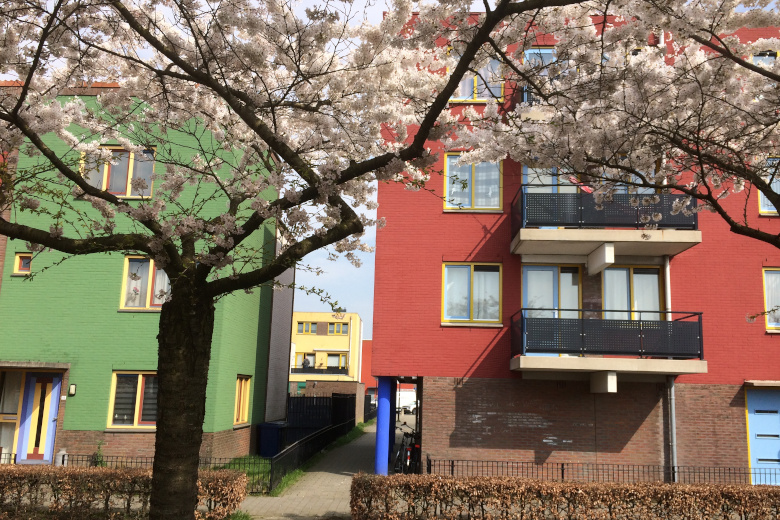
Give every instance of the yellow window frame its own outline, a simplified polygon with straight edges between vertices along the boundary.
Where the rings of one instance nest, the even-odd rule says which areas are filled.
[[[32,252],[17,252],[14,257],[13,274],[16,275],[26,276],[32,273],[31,272]],[[26,269],[22,269],[22,262],[25,258],[29,259],[30,267]]]
[[[236,384],[236,391],[234,413],[234,425],[247,423],[249,420],[249,409],[251,381],[251,376],[247,375],[237,375]]]
[[[757,190],[758,193],[757,198],[759,213],[762,216],[777,216],[780,212],[775,208],[771,210],[764,207],[763,201],[766,205],[771,206],[771,203],[765,199],[763,193]],[[767,163],[775,164],[779,171],[780,169],[780,157],[773,156],[767,158]],[[774,179],[774,182],[770,182],[770,189],[772,184],[780,184],[780,175]],[[764,179],[769,182],[768,178]]]
[[[125,255],[124,260],[121,291],[120,294],[120,310],[141,311],[160,311],[162,306],[152,306],[151,303],[154,290],[154,282],[155,273],[157,269],[154,260],[142,255]],[[149,279],[146,290],[145,303],[144,307],[134,307],[125,305],[125,298],[127,290],[127,285],[130,260],[132,259],[149,260]]]
[[[338,323],[329,323],[328,328],[328,335],[348,335],[348,323],[336,322]],[[330,332],[332,328],[333,332]]]
[[[302,335],[316,335],[318,332],[312,332],[312,325],[316,326],[317,322],[304,322],[300,321],[296,323],[298,324],[298,329],[297,334]],[[303,326],[301,332],[301,325]]]
[[[143,424],[140,420],[143,402],[143,378],[147,376],[158,376],[156,371],[120,371],[112,371],[109,401],[109,405],[107,423],[107,429],[125,429],[156,430],[156,424]],[[113,424],[114,407],[115,403],[117,380],[120,375],[126,376],[130,375],[134,375],[138,377],[136,388],[136,396],[133,423],[132,425],[117,425]]]
[[[484,324],[503,324],[503,268],[501,263],[481,262],[444,262],[442,265],[442,281],[441,304],[441,323],[461,323]],[[477,266],[493,266],[498,267],[499,307],[497,320],[480,320],[474,319],[473,291],[474,281],[474,268]],[[445,319],[446,289],[446,269],[450,266],[470,266],[469,283],[469,319]]]
[[[128,150],[122,146],[114,145],[104,145],[99,148],[114,151],[124,151],[129,153],[128,164],[128,171],[124,194],[113,194],[121,199],[149,199],[153,194],[153,180],[149,188],[149,195],[132,195],[132,189],[131,185],[133,176],[135,161],[135,153]],[[109,176],[109,163],[102,163],[102,169],[101,190],[107,191]],[[83,178],[87,173],[86,162],[86,155],[82,152],[80,160],[80,171]],[[156,162],[156,147],[150,147],[143,150],[152,152],[153,160],[152,170],[154,174],[154,165]]]
[[[670,315],[666,313],[665,303],[664,278],[665,274],[661,266],[655,265],[611,265],[602,271],[601,276],[601,293],[602,310],[603,306],[605,289],[605,280],[604,278],[606,269],[629,269],[629,298],[630,310],[620,312],[630,312],[631,320],[637,320],[634,304],[634,269],[653,269],[658,271],[659,305],[659,314],[663,319],[660,321],[667,321]],[[606,313],[602,311],[602,319],[606,319]],[[651,311],[642,311],[645,312],[653,312]]]
[[[498,162],[499,183],[498,181],[499,201],[498,206],[494,207],[474,207],[476,183],[474,181],[477,163],[471,163],[470,194],[471,206],[453,205],[448,204],[449,170],[448,165],[450,157],[459,157],[463,154],[460,152],[449,152],[444,154],[444,186],[443,193],[445,194],[443,202],[445,211],[461,211],[480,212],[485,211],[490,212],[503,211],[503,161]]]
[[[495,98],[477,98],[479,75],[478,73],[471,73],[469,70],[464,76],[458,86],[460,90],[460,84],[462,81],[467,79],[467,76],[471,76],[472,82],[472,97],[468,98],[456,97],[451,97],[449,101],[455,103],[487,103]],[[501,91],[499,96],[494,100],[501,102],[504,102],[505,90],[505,80],[501,73],[502,78],[500,87]],[[500,75],[502,64],[497,60],[491,59],[490,62],[495,61],[499,70]],[[449,73],[449,68],[447,70]]]
[[[765,316],[765,320],[766,330],[780,330],[780,323],[770,323],[770,312],[768,299],[767,282],[767,272],[775,272],[780,274],[780,267],[773,268],[771,267],[762,268],[762,284],[764,299]]]

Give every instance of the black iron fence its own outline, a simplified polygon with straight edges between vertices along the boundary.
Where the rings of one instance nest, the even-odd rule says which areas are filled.
[[[308,367],[298,366],[291,368],[291,373],[296,374],[336,374],[347,375],[349,371],[348,367],[326,367],[322,368]]]
[[[697,213],[686,215],[682,212],[672,215],[672,207],[686,196],[675,194],[638,194],[614,193],[610,201],[604,201],[599,209],[593,194],[580,191],[573,193],[548,193],[540,192],[545,186],[531,185],[521,187],[513,202],[512,211],[513,236],[522,228],[547,226],[577,228],[589,227],[600,228],[642,228],[648,223],[657,224],[659,228],[684,229],[697,230]],[[557,190],[558,186],[549,186],[548,191]],[[576,190],[575,186],[568,186],[571,191]],[[653,218],[660,214],[660,221]]]
[[[738,467],[710,467],[575,463],[547,463],[503,461],[449,460],[437,460],[427,457],[427,473],[456,476],[507,476],[552,481],[635,483],[642,482],[675,482],[684,483],[780,485],[780,469],[769,469]]]
[[[522,309],[512,316],[512,355],[542,354],[569,354],[622,355],[703,359],[702,322],[702,313],[696,312],[602,310],[586,309]],[[632,313],[636,319],[603,319],[610,316],[629,318]]]

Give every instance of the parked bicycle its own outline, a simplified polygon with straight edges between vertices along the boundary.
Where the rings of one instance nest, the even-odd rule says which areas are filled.
[[[393,469],[395,473],[414,474],[419,473],[421,466],[421,454],[420,433],[404,423],[396,429],[403,432],[403,437],[395,458]],[[408,432],[404,430],[404,427],[408,428]]]

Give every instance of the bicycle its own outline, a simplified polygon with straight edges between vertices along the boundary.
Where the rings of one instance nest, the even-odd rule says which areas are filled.
[[[393,467],[394,474],[402,473],[406,474],[413,473],[417,473],[420,467],[421,454],[420,439],[420,433],[412,429],[409,431],[403,431],[403,427],[407,426],[405,422],[402,426],[396,428],[403,432],[403,438],[396,455]]]

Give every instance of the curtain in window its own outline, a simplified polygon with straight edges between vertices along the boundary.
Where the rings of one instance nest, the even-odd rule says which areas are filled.
[[[579,273],[577,268],[561,268],[559,281],[560,293],[559,309],[569,309],[571,310],[560,310],[560,318],[579,319],[579,312],[573,309],[579,309]]]
[[[630,301],[629,270],[625,268],[609,268],[604,270],[604,289],[603,287],[604,298],[603,307],[608,310],[605,314],[605,319],[611,319],[630,320],[630,312],[616,312],[624,310],[630,311]]]
[[[149,271],[150,263],[148,259],[128,259],[128,271],[126,283],[125,307],[146,307],[147,290],[149,281]]]
[[[446,266],[445,271],[445,288],[444,317],[447,319],[470,319],[469,310],[470,288],[470,266]]]
[[[0,413],[15,415],[18,413],[19,401],[22,384],[22,372],[0,372]]]
[[[113,154],[112,164],[109,165],[109,181],[108,192],[116,194],[127,194],[127,183],[129,164],[129,152],[123,151],[115,151]]]
[[[340,356],[337,354],[328,354],[327,362],[327,366],[329,367],[333,367],[338,368],[340,365]]]
[[[447,199],[446,204],[450,207],[471,207],[471,178],[472,164],[457,165],[459,156],[447,156]]]
[[[634,302],[634,311],[656,311],[660,309],[659,271],[656,269],[634,269],[633,278]],[[644,320],[661,320],[661,313],[648,312],[637,313],[636,318]]]
[[[141,415],[141,422],[156,422],[157,411],[158,380],[156,375],[147,375],[143,377],[144,384],[143,391],[143,397]]]
[[[141,153],[134,154],[134,162],[132,176],[132,180],[141,180],[145,181],[147,188],[143,190],[132,188],[131,193],[132,196],[150,196],[152,192],[152,182],[154,159],[153,151],[146,150]]]
[[[556,269],[552,268],[547,268],[543,269],[527,269],[525,279],[526,286],[524,307],[527,309],[545,309],[543,310],[527,310],[525,314],[526,318],[554,318],[556,305],[555,302],[555,294],[556,290],[555,279],[557,275]]]
[[[765,271],[766,304],[768,313],[767,318],[768,325],[774,327],[780,326],[780,271]]]
[[[87,183],[96,188],[102,189],[103,178],[104,168],[104,164],[98,164],[89,170],[85,172],[84,177]]]
[[[473,295],[473,320],[481,320],[500,321],[499,311],[500,307],[499,297],[500,293],[499,270],[498,266],[474,266]]]
[[[160,269],[155,269],[154,281],[152,297],[152,305],[162,305],[166,300],[170,294],[170,282],[166,273]]]
[[[499,164],[485,162],[475,164],[474,171],[474,207],[479,208],[498,208],[500,204],[500,173]]]
[[[134,374],[132,375],[116,375],[116,384],[112,424],[117,425],[133,425],[134,421],[138,376]]]
[[[500,75],[500,68],[498,60],[492,60],[485,66],[480,69],[476,79],[477,85],[476,99],[485,99],[500,98],[502,94],[501,89],[502,79]]]

